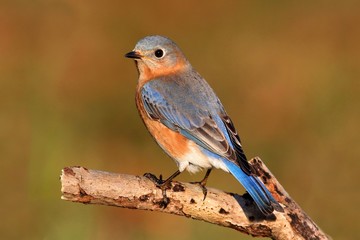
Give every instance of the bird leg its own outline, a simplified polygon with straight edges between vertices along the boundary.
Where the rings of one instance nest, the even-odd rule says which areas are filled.
[[[203,201],[206,199],[207,193],[207,188],[205,186],[207,182],[207,180],[212,170],[213,169],[209,168],[206,173],[204,177],[201,181],[197,182],[190,182],[193,184],[199,184],[202,189],[203,193],[204,196]]]
[[[166,195],[166,189],[170,189],[171,188],[171,184],[170,184],[173,179],[181,173],[178,169],[177,171],[168,178],[165,180],[162,179],[162,175],[158,176],[160,177],[158,178],[153,174],[149,173],[145,173],[144,176],[153,182],[156,186],[162,190],[162,194],[163,198],[162,202],[160,204],[161,207],[166,208],[170,201],[168,197]]]

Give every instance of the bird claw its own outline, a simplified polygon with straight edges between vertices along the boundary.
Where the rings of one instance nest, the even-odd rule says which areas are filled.
[[[144,176],[145,177],[152,181],[155,185],[157,187],[161,189],[162,191],[162,197],[163,197],[162,201],[159,202],[160,207],[162,208],[166,208],[170,201],[166,194],[166,190],[171,188],[170,182],[162,179],[162,175],[158,176],[160,177],[158,179],[154,174],[150,173],[145,173]]]
[[[163,197],[161,201],[159,202],[158,203],[161,208],[165,209],[168,205],[170,203],[170,199],[166,196],[166,190],[162,190],[162,193]]]
[[[204,202],[207,196],[207,188],[205,186],[205,182],[204,184],[201,180],[200,182],[189,182],[192,184],[198,184],[202,190],[204,197],[203,196],[203,200]]]
[[[145,173],[143,176],[147,178],[153,182],[157,187],[160,187],[163,182],[162,177],[162,176],[161,174],[159,178],[157,178],[154,174],[150,173]]]

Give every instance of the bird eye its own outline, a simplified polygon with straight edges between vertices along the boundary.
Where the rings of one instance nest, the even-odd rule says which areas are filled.
[[[158,58],[162,58],[164,55],[164,53],[162,49],[157,49],[155,52],[155,56]]]

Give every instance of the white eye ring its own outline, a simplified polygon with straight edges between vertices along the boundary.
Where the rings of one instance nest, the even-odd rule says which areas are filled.
[[[155,50],[154,54],[156,58],[161,59],[165,54],[163,50],[162,49],[159,49]]]

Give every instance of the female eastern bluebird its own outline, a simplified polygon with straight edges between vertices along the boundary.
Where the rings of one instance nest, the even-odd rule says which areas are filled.
[[[139,41],[133,50],[124,56],[134,59],[139,73],[139,78],[136,93],[136,104],[143,121],[148,130],[159,145],[177,164],[179,169],[165,181],[149,174],[148,175],[163,192],[164,201],[166,207],[167,201],[165,190],[172,179],[185,170],[194,173],[202,169],[207,169],[206,175],[200,183],[206,198],[206,190],[205,185],[212,168],[218,168],[231,173],[244,187],[253,199],[263,214],[268,215],[276,209],[281,208],[268,190],[255,174],[242,149],[241,142],[232,122],[220,101],[210,86],[194,69],[174,42],[164,36],[147,36]]]

